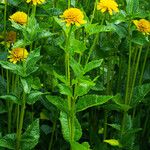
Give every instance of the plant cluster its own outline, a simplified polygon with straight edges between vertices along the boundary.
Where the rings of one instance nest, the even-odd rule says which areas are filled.
[[[150,43],[150,4],[149,0],[94,0],[96,1],[85,0],[1,0],[0,3],[1,22],[0,27],[0,86],[0,150],[10,149],[17,150],[120,150],[148,150],[150,147],[150,106],[150,55],[149,51]]]

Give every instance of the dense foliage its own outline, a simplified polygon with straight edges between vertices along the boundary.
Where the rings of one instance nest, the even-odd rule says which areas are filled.
[[[0,0],[0,87],[0,150],[12,149],[17,150],[91,150],[146,150],[150,149],[150,65],[150,53],[149,49],[150,45],[150,0],[47,0]]]

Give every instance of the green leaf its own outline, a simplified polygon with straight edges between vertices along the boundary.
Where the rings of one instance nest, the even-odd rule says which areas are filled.
[[[119,131],[121,131],[121,126],[118,124],[106,124],[108,125]]]
[[[12,5],[14,6],[18,6],[22,1],[18,0],[8,0],[7,2]]]
[[[109,140],[104,140],[104,142],[105,142],[111,145],[111,146],[115,146],[122,147],[118,140],[114,139],[107,139]]]
[[[30,150],[34,148],[38,143],[40,135],[39,123],[39,119],[36,119],[32,124],[28,126],[27,130],[25,132],[22,136],[21,141],[21,150]]]
[[[55,72],[53,72],[55,77],[65,84],[67,84],[66,77],[62,75],[60,75],[54,71]]]
[[[86,32],[90,35],[102,32],[109,32],[114,31],[114,28],[112,26],[108,26],[95,24],[86,24],[85,27]]]
[[[3,147],[9,149],[15,150],[15,143],[16,135],[14,134],[8,134],[6,135],[2,138],[0,138],[0,147]]]
[[[29,78],[22,78],[20,79],[22,84],[23,89],[26,94],[29,94],[31,90],[31,85],[33,81],[33,78],[31,77],[27,77]]]
[[[58,84],[59,89],[61,94],[69,96],[72,96],[72,93],[71,88],[70,88],[64,84]]]
[[[103,60],[104,59],[100,59],[98,60],[94,60],[85,65],[84,70],[84,74],[98,67],[102,64]]]
[[[87,146],[81,144],[77,142],[72,142],[71,145],[72,150],[90,150],[90,149],[86,147]]]
[[[27,103],[31,105],[32,104],[34,104],[37,100],[38,102],[39,98],[43,93],[39,91],[31,91],[28,96],[27,99]]]
[[[21,104],[21,101],[19,101],[18,97],[17,97],[14,95],[2,95],[4,96],[0,96],[0,98],[6,100],[11,101],[17,104]]]
[[[59,117],[61,124],[63,136],[66,141],[70,142],[70,134],[68,122],[68,115],[64,112],[61,111],[60,114],[60,119]],[[81,138],[82,134],[82,130],[80,125],[76,117],[75,116],[74,123],[74,140],[77,141]]]
[[[29,41],[24,40],[26,39],[21,39],[19,40],[18,40],[14,43],[13,48],[24,47],[27,45],[30,45],[32,43]]]
[[[40,48],[36,48],[38,49],[33,50],[29,55],[25,62],[27,75],[29,75],[36,71],[38,68],[37,66],[36,68],[36,65],[39,60],[40,58],[41,60],[40,53]]]
[[[82,96],[88,93],[93,86],[95,86],[95,83],[89,79],[79,79],[76,87],[76,96]]]
[[[83,69],[81,65],[72,57],[71,57],[70,61],[70,65],[76,77],[81,77],[83,74]]]
[[[68,108],[67,101],[66,100],[61,98],[62,97],[54,96],[46,96],[46,97],[48,100],[50,102],[58,108],[59,110],[64,111],[67,113],[68,112]]]
[[[80,41],[76,39],[71,39],[70,44],[70,48],[71,52],[75,52],[79,54],[82,54],[87,48],[84,42]]]
[[[38,34],[38,39],[45,38],[55,35],[55,34],[52,33],[48,31],[44,30],[42,32]]]
[[[148,84],[145,84],[138,86],[134,88],[133,94],[131,102],[131,105],[134,107],[138,104],[143,101],[145,96],[150,92],[150,83],[146,83]]]
[[[79,112],[91,107],[101,105],[105,103],[114,97],[112,96],[105,96],[91,95],[87,95],[79,98],[77,103],[76,106],[76,111]]]
[[[25,75],[23,67],[20,65],[14,64],[7,61],[0,61],[1,66],[6,69],[7,69],[20,76],[24,77]]]
[[[132,15],[137,12],[139,11],[139,0],[126,0],[127,5],[126,6],[126,10],[128,14]]]
[[[114,101],[117,106],[118,104],[117,109],[119,109],[125,111],[129,111],[127,110],[131,109],[131,106],[124,104],[123,105],[123,101],[122,98],[120,94],[118,94],[114,96],[112,100]]]
[[[149,42],[148,37],[148,36],[143,35],[143,34],[138,32],[137,35],[136,33],[132,39],[133,44],[134,43],[142,46],[148,43]]]

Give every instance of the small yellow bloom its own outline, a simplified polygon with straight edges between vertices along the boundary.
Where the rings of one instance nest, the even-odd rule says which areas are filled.
[[[26,0],[27,4],[28,3],[32,2],[34,4],[32,5],[42,4],[46,1],[44,0]]]
[[[19,12],[17,12],[12,15],[11,15],[9,20],[13,20],[13,21],[22,25],[25,25],[27,22],[27,18],[28,18],[26,13],[18,11]]]
[[[102,13],[106,12],[107,10],[111,16],[113,13],[114,12],[119,12],[118,5],[115,1],[116,0],[100,0],[100,1],[97,6],[97,10],[101,10]]]
[[[16,48],[12,49],[10,52],[9,50],[10,55],[8,57],[10,62],[14,63],[15,65],[18,61],[22,61],[27,58],[28,54],[27,50],[24,48]]]
[[[149,35],[150,33],[150,21],[149,21],[145,19],[141,19],[139,20],[134,20],[133,22],[136,26],[138,31],[142,32],[144,35],[147,34]]]
[[[74,8],[70,8],[66,10],[65,10],[63,14],[64,15],[59,16],[62,18],[64,18],[64,20],[62,21],[66,22],[66,26],[70,26],[71,24],[75,24],[76,26],[80,26],[81,24],[85,24],[86,22],[84,19],[83,21],[84,17],[83,13],[80,9]]]

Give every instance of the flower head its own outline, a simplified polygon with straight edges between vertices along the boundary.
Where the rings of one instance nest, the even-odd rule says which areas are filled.
[[[22,25],[25,25],[27,22],[27,18],[28,18],[26,13],[18,11],[19,12],[17,12],[12,15],[11,15],[9,20],[13,20],[13,21]]]
[[[100,1],[97,6],[97,10],[101,10],[102,13],[106,12],[107,10],[111,16],[113,13],[114,12],[119,12],[118,5],[115,1],[116,0],[100,0]]]
[[[142,32],[144,35],[147,34],[149,35],[150,33],[150,21],[149,21],[145,19],[141,19],[139,20],[134,20],[133,22],[136,26],[138,31]]]
[[[81,24],[85,24],[86,22],[84,19],[83,21],[84,17],[83,13],[80,9],[76,8],[70,8],[66,10],[65,10],[63,14],[64,15],[60,15],[62,16],[60,17],[65,19],[62,21],[66,22],[66,26],[70,26],[71,24],[75,24],[76,26],[80,26]]]
[[[28,54],[27,50],[24,48],[16,48],[12,49],[10,52],[9,50],[10,55],[8,57],[10,62],[14,63],[15,64],[19,61],[21,61],[27,58]]]
[[[14,31],[9,31],[6,35],[6,41],[10,43],[15,43],[16,39],[16,32]]]
[[[34,5],[41,4],[45,2],[45,0],[26,0],[27,4],[28,3],[32,2],[33,4]]]

